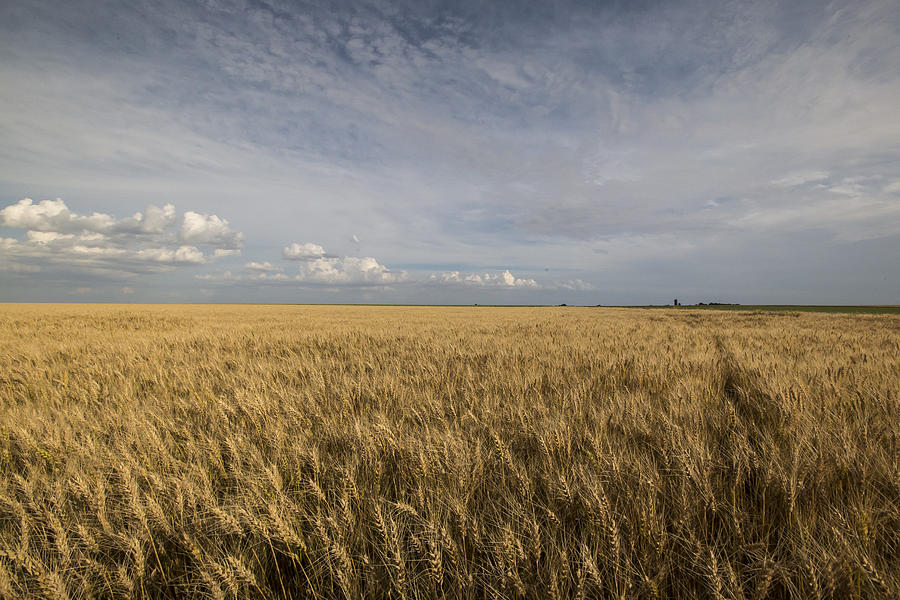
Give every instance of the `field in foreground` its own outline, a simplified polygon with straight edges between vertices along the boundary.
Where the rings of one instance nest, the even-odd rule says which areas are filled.
[[[525,598],[890,598],[900,596],[900,317],[575,308],[280,307],[0,305],[0,597]]]

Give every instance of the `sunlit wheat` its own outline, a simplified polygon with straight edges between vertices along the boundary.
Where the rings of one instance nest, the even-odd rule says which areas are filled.
[[[891,598],[900,596],[900,317],[568,308],[471,308],[1,305],[0,310],[0,596],[63,598],[444,598]]]

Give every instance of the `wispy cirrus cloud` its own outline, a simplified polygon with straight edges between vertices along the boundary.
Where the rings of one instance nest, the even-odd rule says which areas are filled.
[[[351,281],[392,276],[388,265],[404,265],[404,287],[417,301],[440,300],[450,287],[472,293],[489,285],[429,284],[431,274],[502,275],[508,265],[514,279],[536,281],[540,286],[499,286],[528,300],[563,289],[589,302],[601,290],[616,290],[622,302],[656,301],[676,286],[721,297],[723,289],[765,301],[796,293],[817,301],[846,301],[843,290],[884,303],[900,292],[886,283],[900,276],[882,257],[900,252],[896,213],[900,128],[894,109],[900,93],[900,10],[891,0],[817,2],[531,3],[330,2],[302,6],[279,0],[190,4],[167,0],[137,8],[117,3],[37,0],[0,7],[0,201],[64,195],[77,210],[44,204],[45,214],[23,209],[22,230],[76,236],[40,242],[15,234],[21,246],[44,255],[30,259],[36,268],[63,255],[65,244],[96,255],[126,249],[118,261],[197,258],[225,260],[240,250],[252,262],[278,261],[277,251],[296,239],[313,240],[321,252],[297,247],[283,276]],[[169,201],[192,208],[174,223],[164,205]],[[171,276],[157,284],[190,289],[194,280]],[[766,277],[775,262],[796,274],[790,278]],[[163,234],[169,236],[155,245],[124,240]],[[30,280],[37,291],[50,277],[46,269]],[[114,243],[83,238],[86,231],[121,240]],[[725,255],[733,258],[726,272],[718,263]],[[580,279],[582,290],[563,287]]]

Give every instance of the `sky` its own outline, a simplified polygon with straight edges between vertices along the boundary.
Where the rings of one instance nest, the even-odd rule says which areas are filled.
[[[748,2],[356,1],[173,0],[0,2],[0,301],[506,304],[651,304],[709,302],[800,304],[900,304],[900,5],[895,0]]]

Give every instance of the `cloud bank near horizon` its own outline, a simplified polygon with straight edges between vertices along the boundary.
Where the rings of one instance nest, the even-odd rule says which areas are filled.
[[[181,266],[201,265],[221,257],[239,253],[243,245],[243,235],[230,229],[228,221],[215,216],[186,211],[179,231],[172,230],[177,222],[175,207],[171,203],[163,206],[149,205],[144,210],[122,220],[105,213],[94,212],[89,215],[81,215],[71,211],[62,199],[44,200],[36,203],[29,197],[0,210],[0,226],[12,229],[25,230],[24,238],[1,238],[0,268],[21,273],[38,273],[45,265],[96,274],[102,273],[112,278],[130,274],[169,270]],[[206,253],[197,246],[206,247]]]

